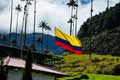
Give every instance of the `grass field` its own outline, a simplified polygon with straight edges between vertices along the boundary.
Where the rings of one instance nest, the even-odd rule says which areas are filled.
[[[120,80],[120,76],[108,75],[98,74],[86,73],[89,77],[89,79],[87,80]],[[77,75],[72,75],[68,77],[60,78],[57,80],[79,80],[81,79],[76,79],[74,78],[78,78],[83,74],[76,73],[76,74]],[[75,74],[75,73],[71,73],[71,74]]]
[[[89,76],[89,80],[120,80],[120,75],[118,76],[113,75],[113,72],[115,71],[113,71],[116,65],[120,64],[120,57],[108,55],[100,55],[92,54],[92,57],[90,61],[89,56],[90,55],[85,54],[79,55],[71,54],[67,54],[69,55],[63,55],[63,60],[60,62],[62,62],[60,70],[63,72],[65,72],[71,75],[68,77],[66,77],[58,79],[59,80],[80,80],[76,78],[81,78],[79,77],[83,74],[85,74]],[[119,70],[120,72],[120,69]]]
[[[87,74],[90,76],[90,80],[120,80],[120,76],[109,75],[97,74]]]

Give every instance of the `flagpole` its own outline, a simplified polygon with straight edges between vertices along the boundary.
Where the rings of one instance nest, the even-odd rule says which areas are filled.
[[[91,51],[92,53],[91,48],[91,41],[92,35],[91,37],[92,33],[92,18],[93,6],[93,0],[91,0],[91,10],[90,19],[91,17],[90,25],[90,29],[89,27],[90,33],[90,46],[89,44],[90,50],[89,55],[89,59],[91,59]]]
[[[10,24],[9,37],[9,46],[10,44],[11,32],[12,26],[12,22],[13,10],[13,0],[11,2],[11,15]]]
[[[109,37],[108,36],[109,36],[108,32],[109,34],[108,29],[108,24],[107,26],[107,54],[109,54],[109,44],[108,40],[109,42]],[[107,0],[107,21],[108,23],[109,11],[109,9],[108,11],[109,7],[109,0]]]

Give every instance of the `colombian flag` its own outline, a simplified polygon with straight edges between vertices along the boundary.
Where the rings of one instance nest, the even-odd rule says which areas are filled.
[[[63,32],[57,28],[55,28],[56,41],[56,45],[66,49],[76,54],[82,54],[82,48],[81,50],[82,45],[80,41],[80,40],[73,36],[71,36]]]

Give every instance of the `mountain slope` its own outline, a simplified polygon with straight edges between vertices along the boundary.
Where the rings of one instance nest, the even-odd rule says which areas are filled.
[[[120,56],[120,42],[119,44],[120,38],[120,3],[119,3],[114,6],[116,7],[112,7],[109,9],[105,9],[107,10],[103,12],[98,14],[98,15],[93,16],[92,21],[92,27],[90,24],[91,21],[89,17],[86,22],[84,22],[79,31],[77,37],[78,35],[78,38],[82,40],[83,44],[83,49],[85,53],[89,53],[90,49],[89,50],[90,38],[91,35],[91,44],[92,50],[91,48],[92,53],[108,54],[116,55]]]
[[[47,50],[52,52],[56,54],[57,55],[58,55],[62,54],[64,50],[61,48],[55,45],[55,37],[51,35],[43,34],[43,50]],[[42,39],[42,34],[40,33],[35,33],[35,47],[37,51],[41,51],[42,47],[42,42],[38,42],[38,38]],[[26,44],[27,46],[31,46],[33,42],[33,34],[27,34],[26,37]],[[9,35],[3,35],[5,36],[4,40],[1,34],[0,43],[7,45],[8,43]],[[20,47],[20,41],[21,43],[20,35],[21,34],[17,34],[17,47]],[[11,41],[15,39],[16,39],[16,33],[11,33]]]

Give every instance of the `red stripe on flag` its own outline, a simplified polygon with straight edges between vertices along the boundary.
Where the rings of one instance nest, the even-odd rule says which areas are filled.
[[[76,50],[71,46],[70,46],[58,41],[56,41],[56,45],[66,49],[69,50],[74,53],[80,55],[78,54],[82,54],[82,50]]]

